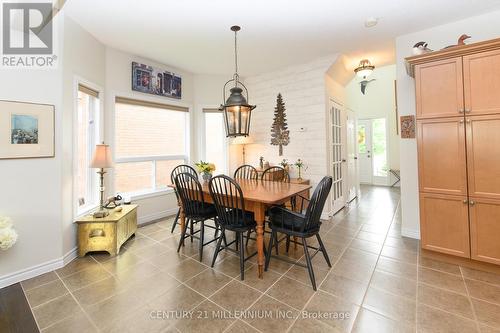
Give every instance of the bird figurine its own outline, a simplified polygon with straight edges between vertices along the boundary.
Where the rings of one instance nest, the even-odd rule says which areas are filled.
[[[457,44],[455,45],[450,45],[446,47],[445,48],[445,49],[458,46],[466,45],[464,41],[472,37],[466,34],[462,34],[458,39]]]
[[[432,51],[434,51],[427,47],[429,45],[425,42],[421,41],[422,42],[419,42],[414,45],[412,51],[414,56],[415,55],[420,55],[432,52]]]
[[[360,83],[360,85],[361,91],[364,96],[366,93],[366,88],[369,83],[376,80],[377,79],[373,79],[367,80],[368,79],[364,79],[358,83]]]

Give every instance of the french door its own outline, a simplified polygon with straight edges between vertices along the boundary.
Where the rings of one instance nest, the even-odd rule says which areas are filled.
[[[387,158],[388,149],[387,142],[387,126],[385,118],[372,119],[358,120],[358,150],[360,165],[360,183],[378,185],[388,185],[389,178],[388,175],[389,170]]]
[[[330,150],[331,172],[333,180],[331,193],[332,207],[332,213],[334,214],[345,206],[347,197],[346,192],[346,176],[345,164],[346,160],[345,153],[345,127],[346,121],[345,114],[340,105],[332,101],[331,100],[330,107]]]

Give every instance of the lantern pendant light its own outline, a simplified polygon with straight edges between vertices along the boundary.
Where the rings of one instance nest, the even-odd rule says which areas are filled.
[[[232,26],[231,29],[235,34],[234,46],[235,50],[235,73],[232,79],[226,82],[223,89],[223,96],[224,104],[221,104],[219,110],[223,111],[227,137],[237,137],[241,136],[245,137],[249,135],[251,115],[251,111],[257,106],[248,104],[248,91],[244,84],[240,81],[238,73],[237,42],[237,33],[241,28],[238,26]],[[235,85],[231,88],[229,97],[226,100],[226,86],[231,83]]]

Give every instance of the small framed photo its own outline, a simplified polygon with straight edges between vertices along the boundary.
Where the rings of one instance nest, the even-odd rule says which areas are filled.
[[[52,105],[13,101],[4,101],[0,100],[0,159],[33,158],[41,158],[54,157],[54,141],[55,137],[54,118],[54,106]]]

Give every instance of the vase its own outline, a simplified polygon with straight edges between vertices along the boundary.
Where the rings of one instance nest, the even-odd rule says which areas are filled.
[[[208,183],[212,177],[212,174],[208,173],[204,173],[202,174],[202,178],[206,184],[207,183]]]

